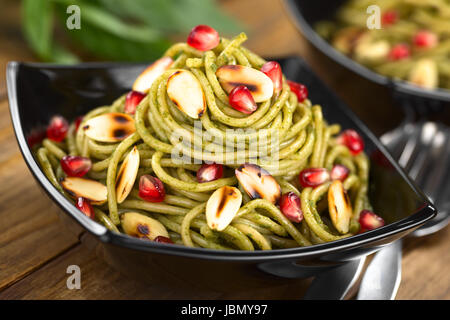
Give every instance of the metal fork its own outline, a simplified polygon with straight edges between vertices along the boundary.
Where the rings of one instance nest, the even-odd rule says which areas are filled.
[[[430,199],[434,201],[440,210],[437,216],[425,225],[412,233],[412,236],[421,237],[438,231],[449,223],[450,201],[450,183],[445,183],[449,181],[450,151],[450,128],[431,122],[414,123],[407,120],[398,128],[384,135],[381,139],[391,153],[410,174],[423,189]],[[402,244],[401,239],[381,250],[376,254],[365,272],[357,298],[361,299],[394,299],[400,284],[401,276],[401,268]],[[324,273],[314,279],[303,298],[309,300],[344,299],[357,281],[363,271],[365,257]]]
[[[447,226],[450,220],[450,129],[444,125],[428,121],[416,123],[408,123],[389,133],[382,136],[381,140],[398,160],[399,164],[408,172],[410,176],[437,207],[438,213],[436,217],[412,233],[411,236],[418,237],[425,236],[436,232]],[[401,280],[401,268],[402,244],[400,240],[380,250],[374,257],[363,276],[357,297],[360,300],[372,299],[370,300],[395,299]]]

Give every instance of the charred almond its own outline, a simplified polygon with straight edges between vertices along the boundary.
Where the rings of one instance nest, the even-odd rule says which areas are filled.
[[[88,179],[76,177],[65,177],[61,182],[62,187],[64,188],[66,192],[76,199],[81,197],[87,200],[92,204],[96,205],[103,204],[107,199],[107,190],[106,186],[96,181]]]
[[[122,203],[126,198],[130,192],[134,185],[139,167],[140,160],[139,151],[135,145],[132,150],[127,156],[123,162],[118,173],[116,180],[116,195],[118,203]]]
[[[281,196],[281,189],[278,183],[272,175],[268,172],[262,168],[257,165],[247,163],[242,165],[235,170],[235,174],[240,183],[248,195],[253,199],[258,198],[262,198],[267,200],[275,204]]]
[[[272,80],[267,75],[260,71],[249,67],[238,65],[226,65],[219,68],[216,72],[216,74],[222,87],[229,93],[237,86],[245,86],[251,93],[256,103],[262,102],[268,100],[273,96],[274,90],[274,86]]]
[[[350,222],[352,215],[352,209],[350,200],[340,180],[335,180],[331,185],[328,191],[328,200],[329,212],[331,220],[334,226],[339,233],[344,234],[349,231]]]
[[[131,236],[144,239],[153,240],[161,236],[169,239],[169,235],[165,227],[158,221],[154,219],[139,213],[133,212],[126,212],[121,215],[121,225],[125,233]]]
[[[228,186],[223,186],[212,194],[207,202],[206,207],[206,214],[207,224],[211,229],[221,231],[225,229],[231,222],[236,215],[241,205],[242,201],[242,194],[237,188]]]
[[[123,140],[136,131],[135,126],[133,118],[129,114],[115,113],[108,113],[93,118],[88,120],[83,127],[84,133],[90,138],[97,141],[104,142],[117,142]]]
[[[203,90],[199,81],[190,71],[181,69],[174,72],[167,80],[167,93],[169,97],[180,110],[193,119],[198,119],[204,112],[206,108],[206,102]]]
[[[438,84],[438,69],[436,64],[433,60],[429,59],[420,59],[412,68],[409,77],[409,81],[416,85],[420,86],[424,88],[431,89],[436,88]]]
[[[136,79],[132,87],[133,91],[138,91],[144,93],[148,92],[153,82],[168,69],[169,69],[173,62],[172,58],[168,57],[164,57],[157,60],[152,64],[145,69]]]

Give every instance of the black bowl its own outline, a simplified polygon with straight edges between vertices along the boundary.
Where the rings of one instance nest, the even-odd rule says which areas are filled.
[[[335,14],[337,10],[346,0],[316,0],[312,1],[296,0],[284,0],[287,10],[292,17],[296,25],[307,39],[317,48],[327,56],[355,73],[380,85],[390,88],[395,99],[404,107],[416,110],[420,114],[425,114],[434,111],[439,111],[444,107],[450,106],[450,90],[442,89],[428,90],[411,84],[405,81],[388,78],[369,69],[347,56],[341,53],[315,31],[314,27],[317,22],[325,20],[333,20]]]
[[[337,241],[306,247],[267,251],[244,252],[240,251],[222,251],[163,244],[145,241],[109,231],[101,225],[87,218],[51,184],[41,170],[27,143],[27,137],[36,128],[45,126],[52,115],[61,114],[70,120],[100,105],[109,104],[121,94],[129,90],[134,78],[145,68],[146,64],[82,64],[74,66],[61,66],[12,62],[8,65],[7,78],[11,117],[22,154],[30,170],[51,201],[59,206],[62,220],[71,222],[71,230],[81,230],[85,233],[81,238],[96,246],[100,255],[115,268],[137,279],[180,286],[199,286],[222,291],[278,285],[287,279],[308,277],[371,253],[409,233],[434,217],[436,210],[427,198],[420,192],[392,158],[380,142],[367,128],[313,73],[303,60],[294,57],[279,60],[288,79],[302,82],[308,87],[312,102],[323,105],[324,115],[331,123],[339,123],[344,128],[353,128],[360,132],[366,143],[366,152],[370,156],[372,165],[371,172],[370,195],[374,208],[390,224],[378,229]]]

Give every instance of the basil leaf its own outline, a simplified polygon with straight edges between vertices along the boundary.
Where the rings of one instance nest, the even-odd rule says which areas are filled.
[[[102,29],[94,25],[88,24],[88,22],[84,21],[81,30],[71,30],[68,32],[79,45],[90,53],[97,57],[108,60],[123,61],[151,61],[159,58],[170,45],[170,41],[162,39],[151,42],[146,42],[126,40],[114,34],[109,33]]]
[[[39,57],[44,60],[51,60],[51,53],[52,31],[53,24],[52,20],[53,10],[51,1],[43,0],[22,0],[22,26],[25,37],[31,47]]]

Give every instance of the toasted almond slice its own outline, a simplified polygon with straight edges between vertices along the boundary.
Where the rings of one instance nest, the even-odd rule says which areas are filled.
[[[242,194],[237,188],[228,186],[223,186],[215,191],[210,197],[207,202],[206,207],[206,215],[207,223],[210,228],[214,230],[222,231],[229,225],[236,215],[241,205],[242,201]]]
[[[91,204],[98,205],[103,204],[107,199],[107,190],[106,186],[99,182],[92,180],[83,178],[75,177],[65,177],[61,182],[62,187],[64,188],[66,192],[76,199],[80,197],[84,198],[90,201]]]
[[[193,119],[199,119],[206,109],[206,102],[203,90],[199,81],[190,71],[181,69],[176,71],[167,79],[167,93],[169,97],[180,110]]]
[[[345,234],[349,232],[350,221],[352,216],[352,208],[350,200],[340,180],[335,180],[330,186],[328,192],[328,200],[329,212],[331,220],[337,231],[341,233],[341,234]]]
[[[140,159],[139,151],[135,145],[132,150],[127,156],[123,162],[119,170],[116,180],[116,195],[118,203],[122,203],[126,198],[132,189],[135,182],[139,167]]]
[[[258,165],[246,163],[247,164],[242,165],[235,170],[235,174],[240,183],[248,195],[253,199],[258,198],[262,198],[267,200],[275,204],[281,196],[281,187],[272,175],[264,169],[258,166]]]
[[[381,61],[387,57],[390,50],[390,45],[388,41],[384,40],[377,41],[360,41],[355,47],[354,51],[356,60],[360,61],[364,63],[375,63]]]
[[[342,29],[337,32],[332,41],[332,44],[336,49],[345,54],[350,54],[353,50],[355,45],[359,42],[359,38],[364,35],[359,28],[353,26],[347,27]]]
[[[173,62],[172,58],[168,57],[164,57],[157,60],[146,68],[142,73],[138,76],[133,84],[132,88],[134,91],[138,91],[143,93],[147,93],[151,87],[152,83],[161,75],[168,69],[169,69]]]
[[[93,118],[88,120],[83,127],[84,133],[90,138],[97,141],[104,142],[117,142],[123,140],[136,131],[135,126],[133,118],[130,115],[121,113],[107,113]]]
[[[409,77],[409,81],[416,85],[420,86],[424,88],[431,89],[436,88],[438,84],[438,69],[436,63],[430,59],[425,58],[420,60],[415,64],[411,70]]]
[[[159,236],[169,238],[169,235],[165,227],[158,221],[154,219],[139,213],[133,212],[126,212],[121,215],[121,225],[125,233],[131,236],[145,239],[154,240]]]
[[[260,71],[249,67],[238,65],[226,65],[219,68],[216,72],[216,74],[222,87],[229,93],[236,87],[242,85],[248,88],[257,103],[269,100],[272,96],[274,91],[273,82],[267,75]]]

